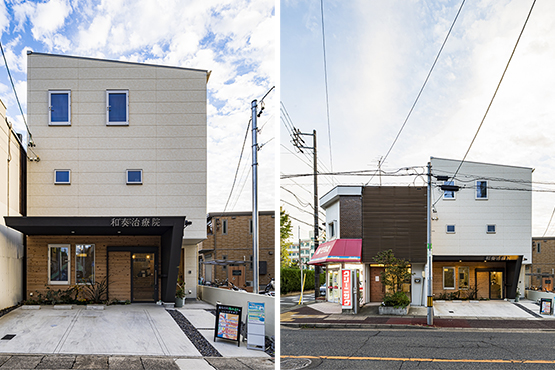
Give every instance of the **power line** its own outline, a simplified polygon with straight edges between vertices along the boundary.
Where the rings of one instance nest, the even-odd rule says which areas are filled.
[[[279,187],[284,190],[293,195],[299,204],[304,207],[311,207],[313,210],[313,206],[311,204],[307,202],[307,203],[302,202],[297,196],[297,195],[288,189],[287,189],[282,186]]]
[[[552,221],[553,217],[555,213],[555,207],[553,211],[547,227],[543,235],[542,234],[542,238],[545,237],[546,234]]]
[[[450,28],[436,57],[419,92],[406,117],[401,128],[398,133],[389,149],[386,154],[383,158],[384,163],[389,154],[396,143],[411,115],[432,73],[446,43],[456,22],[464,4],[466,0],[463,0],[453,21]],[[373,178],[376,175],[374,174],[366,184],[367,185]]]
[[[304,212],[310,214],[312,217],[313,215],[313,213],[297,206],[283,199],[280,199],[280,201],[288,205],[293,207],[302,212]],[[325,221],[322,218],[318,217],[319,221],[321,222]]]
[[[5,55],[3,47],[1,41],[0,44],[0,48],[5,64],[6,68],[12,87],[15,97],[25,125],[28,133],[29,135],[29,143],[32,144],[33,142],[31,133],[21,106],[15,87],[9,68]]]
[[[328,85],[327,68],[325,40],[324,14],[324,7],[323,0],[321,0],[321,9],[322,29],[322,33],[323,57],[324,65],[325,85],[327,116],[328,137],[330,154],[330,162],[331,172],[333,172],[333,162],[332,151],[331,134],[330,117],[329,100]]]
[[[455,173],[454,178],[460,169],[466,158],[480,130],[483,124],[492,104],[494,100],[508,68],[518,45],[525,28],[530,17],[535,4],[537,0],[534,0],[527,17],[520,33],[518,37],[515,45],[498,84],[492,97],[485,113],[473,139],[472,140],[468,149]]]
[[[224,208],[224,212],[226,211],[229,201],[233,192],[234,187],[237,179],[237,175],[239,170],[243,154],[245,145],[247,139],[250,126],[252,119],[249,119],[249,120],[245,134],[245,135],[241,151],[238,163],[233,182],[228,198],[228,199]]]

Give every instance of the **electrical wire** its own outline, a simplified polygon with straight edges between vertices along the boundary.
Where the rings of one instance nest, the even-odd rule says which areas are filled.
[[[250,126],[252,119],[253,118],[250,118],[248,123],[241,151],[238,163],[233,182],[228,198],[228,199],[224,208],[224,214],[227,209],[228,204],[234,189],[235,184],[237,179],[237,175],[239,170],[245,146],[246,141],[247,139]]]
[[[554,209],[551,216],[547,227],[543,235],[542,234],[542,238],[545,237],[546,234],[549,228],[552,221],[553,217],[555,213],[555,207]]]
[[[536,0],[534,0],[531,7],[527,17],[520,33],[518,37],[512,52],[508,61],[498,84],[488,106],[474,137],[471,142],[469,147],[459,165],[453,177],[455,177],[460,169],[466,158],[485,120],[494,100],[508,68],[513,57],[522,35],[524,31],[533,10]]]
[[[440,56],[456,22],[458,18],[464,4],[465,4],[465,0],[463,0],[453,21],[451,25],[439,51],[433,63],[423,84],[404,121],[402,126],[389,149],[383,159],[385,161],[396,143],[399,137],[406,125],[423,91]],[[372,180],[375,175],[375,173],[367,183],[367,184]]]
[[[6,68],[12,87],[20,111],[26,128],[29,135],[29,142],[31,143],[33,142],[31,133],[21,106],[15,87],[9,68],[4,51],[1,41],[0,43],[0,48],[5,64]]]
[[[330,114],[329,103],[328,80],[327,72],[326,49],[325,35],[324,18],[324,7],[323,0],[321,0],[321,9],[322,31],[323,58],[324,65],[325,87],[326,105],[327,119],[328,137],[329,145],[330,163],[331,171],[328,172],[333,172],[333,163],[332,148],[331,135]]]
[[[313,210],[314,208],[315,207],[311,204],[307,202],[307,203],[302,202],[297,196],[296,194],[282,186],[279,187],[284,190],[293,195],[299,204],[303,207],[311,207]]]
[[[286,204],[295,208],[300,211],[308,214],[312,216],[314,216],[314,213],[306,210],[306,209],[301,208],[283,199],[280,199],[280,201]],[[318,217],[319,221],[322,222],[325,220],[320,217]]]

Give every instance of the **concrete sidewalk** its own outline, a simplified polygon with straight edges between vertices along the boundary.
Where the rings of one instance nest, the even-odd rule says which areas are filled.
[[[0,318],[0,369],[27,369],[42,368],[71,369],[75,368],[124,369],[225,369],[274,368],[274,360],[263,351],[247,350],[245,341],[238,347],[236,342],[220,340],[214,342],[215,315],[209,311],[216,308],[203,302],[188,303],[182,308],[176,309],[196,328],[195,332],[202,337],[224,357],[203,357],[199,351],[164,307],[154,304],[109,305],[103,310],[88,310],[83,306],[74,306],[70,309],[42,305],[39,310],[22,307],[16,309]]]
[[[434,301],[434,322],[432,327],[439,328],[507,329],[538,329],[555,330],[555,317],[550,315],[539,315],[539,306],[534,301],[523,300],[519,302],[503,301]],[[427,307],[411,307],[408,316],[387,316],[378,314],[378,304],[368,304],[361,308],[358,314],[342,314],[340,305],[335,303],[323,302],[296,307],[280,315],[281,325],[292,327],[319,327],[323,328],[336,327],[363,328],[427,328]]]

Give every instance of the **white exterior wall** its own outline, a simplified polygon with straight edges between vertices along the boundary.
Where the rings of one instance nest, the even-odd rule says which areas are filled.
[[[531,191],[515,191],[495,189],[496,187],[505,188],[531,189],[532,169],[528,168],[465,162],[457,174],[457,178],[469,182],[455,181],[455,185],[464,186],[456,194],[456,200],[442,199],[443,191],[434,187],[432,200],[438,213],[432,213],[432,218],[438,217],[432,223],[432,242],[434,255],[469,255],[492,256],[523,255],[526,263],[531,263],[531,227],[532,195]],[[432,158],[432,174],[437,175],[453,175],[461,161]],[[475,180],[488,180],[488,200],[475,200]],[[486,234],[487,224],[496,224],[496,234]],[[456,226],[456,234],[446,234],[446,225]],[[490,180],[493,178],[517,180],[523,181],[523,183]],[[438,185],[444,183],[435,181]]]
[[[326,211],[326,236],[327,240],[337,239],[341,238],[340,225],[340,202],[339,200],[341,196],[350,196],[354,195],[358,196],[362,195],[362,186],[337,186],[320,198],[320,206]],[[335,235],[332,239],[330,232],[330,228],[329,224],[334,221],[335,227]]]
[[[0,310],[15,305],[23,299],[23,263],[24,251],[22,234],[5,226],[4,218],[0,216]],[[6,108],[0,100],[0,150],[1,154],[0,169],[1,178],[0,185],[0,206],[2,216],[20,216],[19,208],[20,168],[20,149],[17,139],[8,126],[5,118]]]
[[[42,160],[28,164],[28,216],[185,216],[194,223],[185,230],[186,244],[193,244],[206,238],[207,164],[206,85],[208,76],[206,71],[32,53],[28,57],[28,121],[36,146],[34,150]],[[71,90],[71,126],[48,126],[48,89]],[[129,90],[129,126],[106,126],[106,89]],[[71,185],[54,185],[54,169],[71,169]],[[143,185],[126,185],[126,169],[143,169]]]

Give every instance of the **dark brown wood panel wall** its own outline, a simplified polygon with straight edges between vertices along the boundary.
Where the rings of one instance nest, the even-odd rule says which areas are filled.
[[[373,258],[380,251],[392,249],[396,257],[413,262],[426,262],[426,232],[427,226],[426,219],[427,193],[425,187],[364,187],[362,200],[363,216],[363,236],[362,261],[368,263],[374,262]]]
[[[362,238],[362,201],[361,196],[340,196],[340,215],[339,219],[340,223],[340,237],[343,239],[358,239]]]

